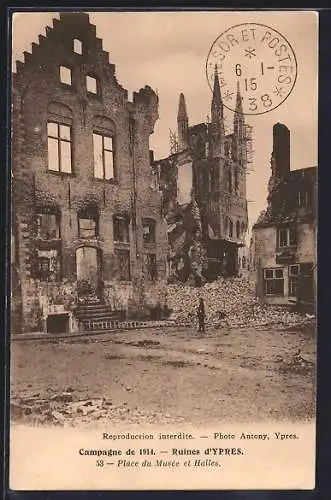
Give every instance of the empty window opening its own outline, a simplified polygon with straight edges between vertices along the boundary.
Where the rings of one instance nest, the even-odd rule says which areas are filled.
[[[299,190],[298,195],[298,200],[297,198],[298,206],[299,208],[308,207],[312,206],[311,205],[311,193],[310,191],[306,189],[307,190]]]
[[[41,281],[59,281],[60,279],[61,266],[60,259],[60,253],[56,248],[51,250],[37,250],[37,278]]]
[[[61,64],[60,69],[60,82],[66,85],[71,86],[72,84],[72,72],[70,68],[66,66],[62,66]]]
[[[239,177],[237,169],[235,169],[234,174],[235,193],[238,194],[239,194]]]
[[[229,169],[228,174],[228,190],[231,194],[232,192],[232,173],[231,169]]]
[[[98,83],[96,78],[92,76],[88,75],[86,77],[86,87],[88,92],[97,95],[98,93]]]
[[[238,220],[236,223],[236,234],[237,238],[240,238],[240,223]]]
[[[48,277],[50,270],[50,259],[46,257],[39,257],[39,273],[41,278],[43,278]]]
[[[229,235],[232,239],[233,235],[233,222],[230,218],[229,223]]]
[[[129,222],[128,217],[124,216],[115,215],[113,218],[113,237],[115,242],[124,243],[129,243]]]
[[[104,135],[97,133],[93,133],[93,140],[94,162],[94,177],[100,179],[109,180],[114,179],[114,152],[113,137]]]
[[[60,238],[60,227],[58,217],[56,214],[48,213],[38,213],[37,216],[37,235],[39,239],[46,240],[52,240]]]
[[[216,191],[216,193],[219,189],[219,168],[216,166],[212,166],[210,169],[210,177],[209,181],[210,183],[209,190],[213,192],[214,191]]]
[[[48,169],[53,171],[67,173],[72,173],[72,155],[71,132],[71,127],[60,123],[50,121],[48,124]]]
[[[144,219],[142,224],[143,232],[143,239],[144,243],[155,243],[156,239],[156,228],[155,221],[151,219]]]
[[[77,39],[74,39],[73,42],[73,47],[74,53],[79,54],[77,55],[82,55],[83,47],[82,49],[82,44],[81,40]]]

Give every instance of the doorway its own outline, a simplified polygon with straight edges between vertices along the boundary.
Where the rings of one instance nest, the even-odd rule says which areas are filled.
[[[100,253],[96,247],[84,246],[76,249],[76,267],[78,287],[78,291],[79,295],[93,295],[97,296],[100,288],[100,265],[101,261],[100,257]]]

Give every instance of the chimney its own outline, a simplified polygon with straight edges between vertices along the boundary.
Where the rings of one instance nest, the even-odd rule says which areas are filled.
[[[285,125],[280,123],[276,123],[273,127],[273,151],[274,169],[274,173],[275,177],[281,178],[282,177],[290,172],[290,131]]]

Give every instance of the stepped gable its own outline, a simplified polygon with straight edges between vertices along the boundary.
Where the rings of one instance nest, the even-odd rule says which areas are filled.
[[[125,95],[126,100],[128,96],[127,90],[122,87],[118,82],[115,73],[115,65],[109,62],[109,52],[103,50],[102,40],[96,36],[96,26],[89,21],[89,14],[80,12],[72,12],[68,13],[60,13],[60,19],[54,18],[52,22],[52,27],[48,26],[45,27],[45,35],[40,34],[38,38],[39,43],[32,42],[31,47],[31,52],[23,51],[24,61],[16,61],[16,72],[13,73],[13,83],[17,85],[22,84],[24,85],[26,76],[37,66],[40,70],[47,69],[49,61],[48,54],[53,55],[54,45],[59,53],[62,48],[64,57],[67,59],[67,54],[71,50],[73,39],[77,38],[87,45],[88,49],[84,58],[84,62],[92,56],[95,61],[102,64],[108,80],[119,87]]]

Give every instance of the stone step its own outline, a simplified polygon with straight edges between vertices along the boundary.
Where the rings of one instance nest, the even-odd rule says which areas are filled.
[[[97,304],[80,305],[80,304],[76,306],[76,309],[80,311],[88,311],[86,312],[101,310],[112,310],[111,306],[106,304],[101,304],[97,303]]]
[[[81,321],[94,320],[106,320],[121,319],[121,315],[118,312],[114,311],[113,313],[105,312],[107,313],[87,314],[77,314],[76,312],[75,316]]]

